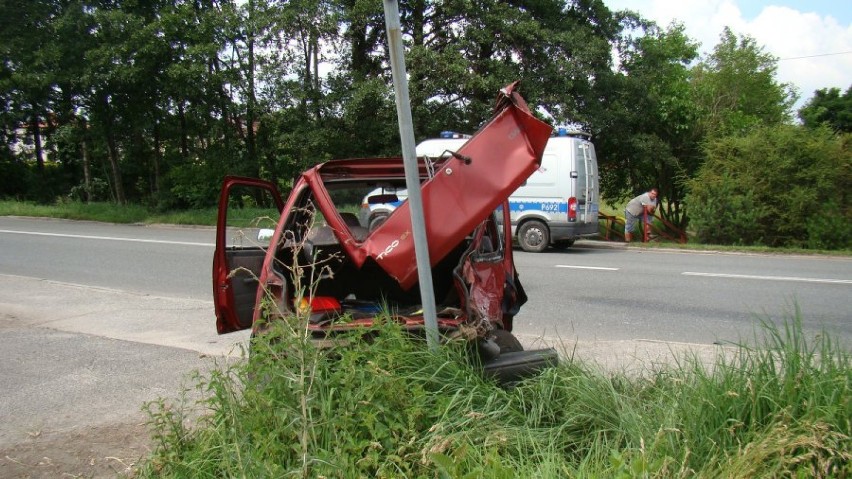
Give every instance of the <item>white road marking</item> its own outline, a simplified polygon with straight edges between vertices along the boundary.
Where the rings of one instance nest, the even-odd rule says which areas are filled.
[[[618,271],[620,268],[602,267],[585,266],[563,265],[555,265],[555,267],[559,268],[582,269],[594,270],[613,271]]]
[[[807,282],[818,283],[841,284],[852,284],[852,280],[815,278],[798,277],[778,276],[743,275],[733,274],[709,273],[693,272],[683,272],[681,275],[725,278],[742,279],[768,280],[771,281],[786,281]]]
[[[211,243],[172,241],[115,237],[101,236],[79,235],[65,234],[23,231],[5,230],[0,230],[0,233],[4,233],[30,235],[54,237],[58,237],[86,239],[134,242],[144,243],[165,244],[179,245],[215,247],[215,244]]]

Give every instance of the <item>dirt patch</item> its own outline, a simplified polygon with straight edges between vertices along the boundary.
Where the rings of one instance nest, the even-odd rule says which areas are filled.
[[[26,441],[0,451],[0,478],[111,478],[131,476],[141,459],[151,452],[151,442],[145,425],[140,423],[133,424],[114,424],[97,427],[85,427],[71,431],[34,434]]]

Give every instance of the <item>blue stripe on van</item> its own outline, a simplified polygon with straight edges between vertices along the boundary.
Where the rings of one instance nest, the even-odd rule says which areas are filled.
[[[567,202],[551,201],[515,201],[510,198],[509,202],[510,212],[541,211],[551,213],[568,213],[568,206]]]

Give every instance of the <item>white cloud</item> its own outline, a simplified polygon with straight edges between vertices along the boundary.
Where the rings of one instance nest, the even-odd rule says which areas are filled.
[[[852,25],[842,25],[831,15],[800,11],[787,7],[764,5],[754,19],[745,19],[738,5],[744,0],[608,0],[607,4],[612,10],[631,9],[663,26],[667,26],[674,20],[683,23],[689,36],[702,44],[698,49],[704,56],[714,48],[724,27],[729,26],[736,35],[750,35],[768,53],[779,58],[777,81],[794,84],[802,97],[797,107],[802,105],[818,89],[836,87],[845,92],[852,82]]]
[[[803,13],[789,8],[771,6],[765,8],[748,26],[747,33],[754,37],[759,44],[765,45],[766,50],[780,59],[778,66],[778,80],[795,84],[799,89],[803,99],[810,98],[817,89],[835,87],[845,90],[852,82],[852,26],[843,27],[833,17],[820,15],[813,13]]]

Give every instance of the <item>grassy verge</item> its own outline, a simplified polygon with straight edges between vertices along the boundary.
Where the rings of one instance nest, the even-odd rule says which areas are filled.
[[[199,404],[169,404],[162,400],[149,404],[151,430],[157,447],[138,472],[138,477],[461,477],[849,477],[852,472],[852,418],[850,353],[826,336],[805,339],[798,319],[778,328],[766,322],[758,349],[744,346],[708,367],[689,355],[672,366],[648,371],[640,377],[607,373],[574,359],[508,390],[484,379],[466,364],[464,351],[451,345],[434,352],[409,339],[395,325],[387,325],[369,342],[353,336],[345,349],[317,350],[297,335],[279,334],[256,340],[250,358],[197,380],[207,399]]]
[[[653,249],[655,248],[678,249],[686,251],[697,251],[743,253],[768,254],[807,255],[848,256],[852,255],[852,250],[822,250],[787,247],[752,246],[736,245],[721,245],[705,244],[690,242],[683,244],[670,241],[658,241],[654,240],[647,243],[640,243],[634,242],[631,246],[635,246]]]
[[[167,212],[156,212],[139,205],[131,205],[119,206],[113,203],[98,203],[64,202],[51,205],[45,205],[27,202],[5,201],[0,201],[0,216],[20,216],[45,217],[78,220],[84,220],[130,224],[138,223],[145,224],[154,224],[158,223],[188,225],[215,225],[216,219],[216,209],[212,208],[208,209]]]

